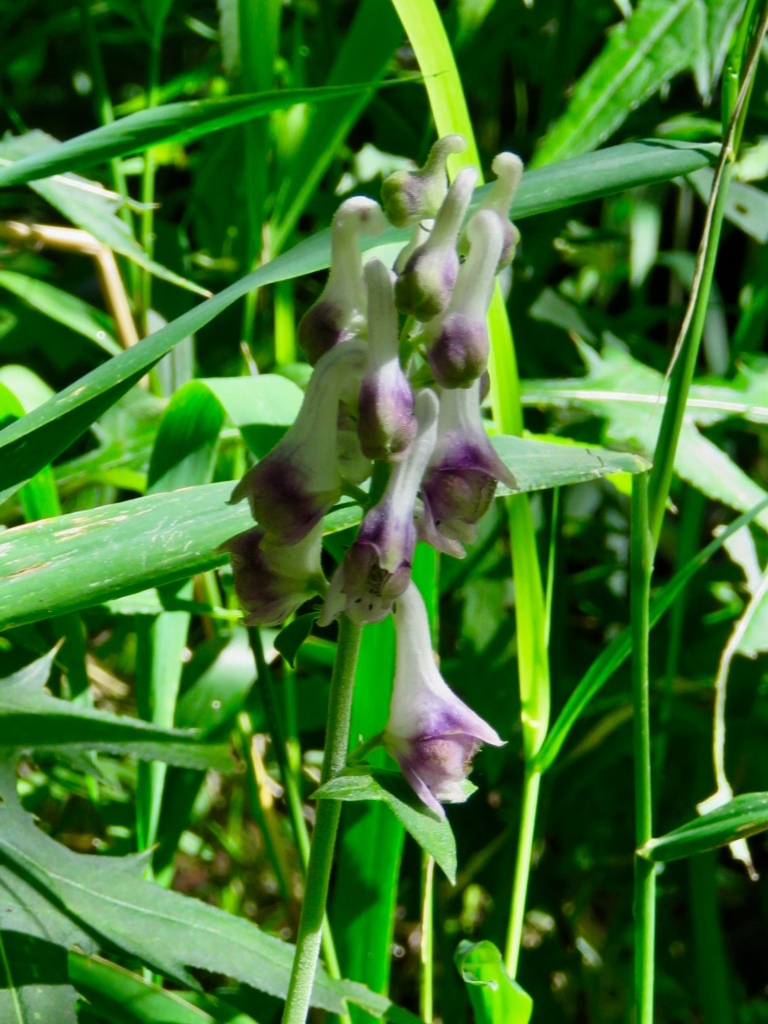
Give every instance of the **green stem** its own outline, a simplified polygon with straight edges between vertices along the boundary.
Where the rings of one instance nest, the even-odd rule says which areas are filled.
[[[730,98],[729,90],[725,90],[724,100],[728,117],[728,124],[715,172],[703,230],[696,260],[696,267],[689,306],[680,331],[673,356],[670,385],[654,455],[650,483],[650,523],[654,545],[658,544],[667,500],[671,486],[676,452],[688,395],[696,365],[706,317],[721,231],[735,156],[746,116],[754,75],[759,61],[762,39],[768,25],[768,5],[766,3],[745,63],[745,72],[735,101]],[[740,45],[746,46],[747,35],[746,31],[739,36]],[[675,365],[679,353],[680,365]]]
[[[427,1024],[432,1024],[434,1013],[434,981],[433,974],[434,940],[433,908],[434,896],[434,870],[435,862],[433,857],[422,850],[422,874],[421,878],[422,900],[420,956],[421,960],[419,1006],[420,1017]]]
[[[286,735],[276,693],[273,675],[264,655],[263,645],[260,631],[254,628],[249,630],[250,642],[257,668],[257,677],[261,684],[261,691],[266,720],[271,735],[273,748],[285,794],[286,805],[303,873],[306,877],[310,851],[310,839],[303,811],[303,804],[297,777],[289,761]],[[328,972],[332,978],[341,979],[341,971],[328,920],[326,919],[323,927],[322,950]],[[341,1020],[348,1021],[346,1016]]]
[[[282,1020],[284,1024],[304,1024],[307,1017],[320,947],[336,838],[341,811],[341,802],[334,800],[320,800],[317,807],[316,822],[312,837],[304,898],[290,983]],[[345,766],[348,748],[354,680],[362,630],[343,614],[340,619],[337,653],[330,688],[325,748],[321,776],[321,785],[337,776]]]
[[[512,978],[516,976],[523,929],[529,875],[531,866],[534,834],[541,778],[541,772],[527,768],[523,785],[521,814],[518,835],[518,843],[513,880],[512,898],[506,945],[505,962],[506,970]]]
[[[145,150],[141,187],[141,201],[143,205],[140,221],[140,242],[148,257],[152,257],[154,250],[154,207],[156,166],[152,148]],[[148,98],[147,105],[149,109],[156,106],[159,100],[159,90],[161,55],[161,35],[153,34],[150,48]],[[136,304],[139,320],[140,333],[143,338],[148,334],[147,319],[152,299],[152,276],[149,270],[142,267],[140,273],[138,300]]]
[[[633,742],[635,784],[635,814],[636,850],[641,849],[652,837],[652,800],[648,657],[650,584],[653,565],[653,540],[649,529],[648,506],[648,475],[643,473],[633,477],[631,537],[631,622],[632,644]],[[656,865],[635,853],[634,919],[635,949],[635,1024],[653,1024],[653,1015]]]

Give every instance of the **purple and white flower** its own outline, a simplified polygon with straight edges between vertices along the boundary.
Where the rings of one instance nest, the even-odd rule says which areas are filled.
[[[495,494],[497,483],[501,481],[514,490],[516,486],[514,477],[495,452],[484,429],[480,409],[480,382],[479,378],[467,389],[448,390],[441,393],[437,441],[422,487],[424,515],[419,524],[422,538],[440,550],[456,555],[462,553],[461,543],[472,543],[476,537],[476,525],[489,508]]]
[[[281,624],[303,603],[315,594],[324,592],[327,586],[321,567],[322,523],[318,523],[298,544],[285,545],[268,537],[258,526],[233,537],[221,547],[230,554],[236,594],[245,613],[244,621],[245,625],[270,626]]]
[[[412,563],[417,537],[414,515],[417,494],[436,439],[438,411],[438,401],[433,391],[423,390],[416,398],[417,433],[404,459],[394,464],[383,498],[366,513],[357,536],[333,576],[320,619],[321,626],[327,624],[344,610],[357,623],[381,621],[390,611],[393,603],[404,591],[410,580]]]
[[[521,180],[523,171],[523,163],[517,155],[510,152],[503,152],[496,155],[492,163],[492,170],[496,177],[486,197],[481,203],[478,211],[489,210],[496,214],[502,226],[503,232],[503,244],[497,267],[497,272],[508,265],[513,260],[520,237],[519,231],[509,218],[509,212],[513,199]]]
[[[397,280],[395,287],[395,298],[398,309],[426,322],[442,311],[448,304],[459,271],[459,258],[456,249],[458,235],[471,200],[478,172],[473,168],[464,168],[456,177],[436,216],[429,238],[411,253]]]
[[[384,210],[388,220],[395,226],[404,227],[423,218],[434,218],[447,193],[447,182],[446,163],[449,155],[462,152],[466,149],[466,142],[462,135],[455,134],[442,137],[432,146],[429,156],[423,168],[416,170],[401,170],[389,175],[383,184],[381,193]]]
[[[360,390],[358,430],[361,446],[365,455],[372,459],[391,461],[401,459],[416,433],[413,391],[400,365],[397,314],[394,303],[392,279],[388,270],[379,260],[373,259],[365,266],[365,278],[368,294],[368,364]]]
[[[328,278],[322,294],[300,321],[298,329],[298,340],[311,365],[315,365],[321,356],[336,345],[358,336],[365,328],[366,299],[362,273],[362,263],[358,240],[359,235],[376,236],[386,227],[386,221],[379,205],[373,200],[363,197],[352,197],[341,204],[334,216],[331,231],[331,264]]]
[[[448,305],[444,312],[428,324],[423,332],[429,363],[437,382],[444,388],[466,388],[486,370],[489,353],[489,340],[486,322],[487,313],[493,292],[496,269],[502,248],[503,236],[501,221],[492,211],[480,211],[470,221],[466,230],[470,245],[469,254],[461,267]]]
[[[351,342],[328,351],[319,361],[309,382],[299,414],[283,438],[269,454],[247,472],[232,492],[231,504],[247,498],[254,518],[266,533],[286,544],[293,545],[306,536],[339,499],[343,485],[337,450],[337,429],[340,399],[348,393],[351,385],[358,387],[366,366],[366,345],[362,342]]]
[[[446,684],[435,663],[427,615],[423,600],[414,584],[410,583],[395,605],[396,649],[395,679],[388,723],[383,734],[383,745],[397,761],[406,779],[422,802],[441,818],[446,817],[441,802],[463,802],[466,797],[462,784],[470,772],[472,759],[483,743],[501,747],[504,743],[497,732],[457,697]]]

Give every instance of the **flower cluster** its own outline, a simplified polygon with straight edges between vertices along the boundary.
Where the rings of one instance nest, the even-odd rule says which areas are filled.
[[[523,168],[515,154],[501,152],[492,164],[496,179],[473,214],[467,220],[478,172],[465,167],[448,187],[446,160],[466,147],[460,135],[439,139],[422,170],[397,172],[385,181],[382,192],[384,211],[372,200],[356,196],[341,203],[331,226],[332,262],[325,288],[299,324],[298,339],[313,369],[299,416],[279,444],[241,479],[231,501],[248,500],[258,526],[228,541],[236,590],[249,624],[272,625],[282,622],[314,593],[325,596],[319,622],[325,626],[342,612],[360,624],[380,621],[393,611],[397,634],[397,664],[391,710],[383,741],[423,803],[442,816],[441,801],[461,801],[472,756],[482,743],[501,744],[498,734],[449,691],[434,662],[426,613],[410,574],[418,538],[455,557],[463,557],[501,481],[514,489],[514,478],[495,453],[482,423],[481,403],[488,384],[489,339],[485,322],[497,272],[511,262],[520,235],[507,216]],[[321,568],[322,519],[346,492],[358,501],[369,478],[376,481],[357,536],[327,584]],[[359,238],[380,234],[388,220],[396,226],[412,226],[412,238],[395,260],[393,271],[376,258],[363,265]]]

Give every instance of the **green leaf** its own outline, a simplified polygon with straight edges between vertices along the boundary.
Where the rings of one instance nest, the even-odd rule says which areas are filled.
[[[259,458],[263,457],[279,440],[295,419],[303,400],[303,392],[295,383],[278,374],[261,374],[251,377],[217,378],[201,378],[200,383],[205,385],[216,398],[233,424],[240,430],[245,442],[253,453]]]
[[[156,493],[171,491],[209,480],[213,473],[219,433],[224,422],[224,410],[203,382],[193,380],[181,387],[173,396],[160,423],[150,461],[147,482],[147,492]]]
[[[0,681],[0,746],[4,751],[21,749],[82,751],[101,750],[117,753],[130,753],[143,760],[158,760],[187,767],[203,769],[212,767],[224,771],[232,771],[232,764],[227,745],[214,745],[200,742],[198,731],[163,729],[137,719],[121,717],[56,698],[44,689],[57,651],[53,651],[10,676]]]
[[[135,592],[168,584],[222,564],[227,558],[216,550],[229,538],[253,525],[246,503],[228,505],[233,483],[216,483],[159,495],[151,495],[114,505],[62,516],[58,520],[13,528],[0,535],[0,626],[16,625],[91,606]],[[598,448],[580,448],[516,438],[498,437],[491,439],[517,478],[519,492],[593,479],[613,472],[638,472],[646,465],[638,456]],[[361,518],[360,506],[351,503],[332,512],[326,519],[326,532],[335,532],[356,524]],[[194,382],[195,395],[200,382]]]
[[[725,204],[725,218],[737,226],[749,236],[762,244],[768,241],[768,195],[761,190],[747,183],[731,180],[728,187]],[[709,201],[715,172],[710,168],[702,168],[688,175],[689,181],[705,204]]]
[[[706,18],[706,47],[708,59],[705,73],[701,72],[697,73],[697,83],[706,105],[711,102],[713,92],[722,71],[733,33],[737,27],[745,9],[746,0],[705,0]]]
[[[609,334],[605,336],[608,342],[601,356],[584,344],[578,348],[589,370],[585,377],[567,380],[525,382],[524,395],[525,404],[560,406],[586,410],[606,420],[605,437],[610,443],[638,450],[650,459],[654,450],[664,404],[664,381],[660,373],[632,359]],[[747,511],[760,502],[767,494],[718,447],[699,432],[696,421],[707,425],[738,413],[743,409],[755,421],[762,422],[766,408],[755,404],[765,387],[764,382],[746,369],[733,385],[709,385],[691,388],[690,411],[683,423],[675,459],[675,473],[707,496],[740,511]],[[756,521],[768,530],[768,515],[762,512]],[[744,394],[745,383],[750,389]]]
[[[215,131],[265,116],[298,103],[319,103],[355,95],[361,90],[358,84],[319,88],[292,89],[166,104],[140,111],[68,140],[53,149],[25,157],[7,167],[0,167],[0,187],[22,184],[66,172],[80,170],[143,151],[160,143],[177,142],[186,143]]]
[[[121,198],[105,191],[101,184],[73,174],[59,174],[52,178],[44,178],[31,183],[30,188],[73,224],[91,234],[98,241],[164,280],[201,295],[208,296],[208,291],[149,258],[117,213]],[[39,130],[35,130],[18,137],[6,136],[0,141],[0,165],[38,156],[43,157],[62,145],[59,141]]]
[[[23,482],[62,452],[180,341],[194,333],[254,288],[306,274],[328,266],[330,254],[330,233],[326,230],[305,241],[188,312],[61,391],[44,406],[0,432],[0,455],[6,496],[12,486]],[[713,153],[705,147],[651,141],[626,145],[524,175],[513,209],[514,217],[526,216],[604,195],[646,182],[665,180],[713,162]],[[368,240],[366,248],[376,253],[378,247],[407,239],[409,233],[390,228],[381,238]]]
[[[598,446],[582,447],[503,435],[491,438],[494,447],[502,460],[515,476],[517,487],[512,491],[502,484],[498,489],[499,494],[527,492],[578,483],[619,472],[636,473],[645,471],[648,467],[646,461],[629,453],[611,451]]]
[[[94,1009],[104,1015],[111,1024],[212,1024],[216,1024],[217,1019],[205,1010],[192,1004],[176,992],[165,989],[138,975],[99,956],[86,956],[76,951],[71,951],[68,958],[69,974],[72,981]],[[252,1018],[243,1013],[228,1018],[227,1024],[255,1024]]]
[[[309,613],[299,616],[281,630],[274,641],[274,647],[286,660],[293,668],[300,647],[311,633],[316,617],[315,613]]]
[[[39,894],[100,943],[116,949],[185,986],[197,987],[187,968],[201,968],[232,977],[280,999],[286,996],[295,947],[263,932],[251,922],[233,916],[213,906],[147,882],[139,875],[144,862],[134,857],[122,858],[77,854],[57,843],[35,826],[30,815],[23,812],[16,795],[14,762],[6,760],[0,767],[0,854],[2,861],[24,876]],[[313,990],[311,1004],[336,1013],[344,1012],[345,998],[374,1014],[398,1022],[415,1022],[419,1019],[359,984],[330,979],[320,967]]]
[[[661,837],[650,840],[638,853],[654,862],[665,862],[685,858],[750,837],[768,829],[768,793],[760,792],[739,795],[715,810],[709,812]]]
[[[23,1015],[21,1019],[24,1024],[35,1021],[76,1024],[76,993],[70,982],[67,969],[67,951],[74,943],[87,952],[95,949],[95,943],[89,934],[61,912],[31,885],[6,865],[0,865],[0,913],[3,923],[1,940],[7,968],[0,967],[0,1020],[9,1024],[17,1024],[18,1018],[13,999],[14,990]]]
[[[475,1017],[476,1024],[529,1024],[533,1011],[533,999],[506,973],[500,952],[494,944],[486,940],[476,943],[463,939],[455,953],[455,963],[461,977],[467,983],[467,990]]]
[[[16,295],[32,307],[45,315],[93,341],[109,355],[117,355],[122,350],[113,335],[113,324],[109,317],[75,296],[40,280],[15,272],[3,270],[0,274],[0,288],[4,288]]]
[[[340,775],[321,786],[312,796],[317,799],[332,799],[344,801],[377,800],[385,802],[405,828],[422,848],[431,855],[453,885],[456,877],[456,848],[453,833],[447,820],[441,820],[423,805],[400,773],[362,766],[345,769]]]
[[[550,163],[594,148],[608,138],[626,119],[630,112],[641,105],[677,74],[701,62],[704,46],[705,18],[701,0],[641,0],[629,19],[621,22],[612,29],[605,47],[576,85],[565,112],[549,130],[535,158],[538,164]]]

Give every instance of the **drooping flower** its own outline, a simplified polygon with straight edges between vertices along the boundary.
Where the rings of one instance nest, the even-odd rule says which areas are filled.
[[[386,217],[394,226],[404,227],[426,217],[431,218],[435,216],[447,192],[446,162],[450,154],[463,152],[466,148],[466,142],[462,135],[455,134],[442,137],[433,145],[424,167],[415,171],[409,170],[397,171],[387,177],[382,186],[382,200]]]
[[[513,490],[516,486],[514,477],[495,452],[483,427],[479,400],[480,382],[479,378],[467,389],[448,390],[441,393],[437,441],[422,487],[424,514],[419,526],[423,539],[449,554],[457,554],[457,542],[472,543],[476,536],[476,525],[488,509],[494,497],[497,484],[500,480]]]
[[[394,465],[384,494],[379,502],[366,513],[357,536],[333,576],[320,619],[320,624],[325,625],[343,610],[357,623],[381,621],[390,611],[393,603],[403,592],[410,580],[412,561],[417,538],[414,511],[418,490],[435,442],[437,426],[438,402],[434,392],[424,389],[416,398],[417,433],[404,459]]]
[[[236,594],[246,615],[243,621],[247,625],[270,626],[281,624],[305,601],[317,593],[323,593],[326,586],[320,563],[323,523],[319,523],[301,541],[293,545],[285,545],[266,536],[260,528],[256,527],[235,536],[221,547],[230,553]]]
[[[448,305],[444,312],[427,325],[423,334],[430,366],[437,382],[444,388],[466,388],[486,370],[489,352],[489,341],[486,323],[486,316],[493,292],[495,274],[503,240],[503,233],[500,219],[491,211],[480,211],[470,221],[466,230],[470,243],[469,254],[461,267]]]
[[[328,278],[322,294],[300,321],[298,329],[298,341],[313,366],[322,355],[338,344],[356,337],[365,327],[366,298],[362,274],[362,262],[358,242],[358,235],[376,236],[385,228],[386,222],[380,207],[375,201],[364,197],[352,197],[341,204],[333,219],[331,231],[331,264]]]
[[[368,293],[368,363],[360,391],[358,431],[362,450],[371,459],[390,461],[401,458],[412,441],[416,431],[413,391],[400,365],[398,349],[399,342],[391,274],[380,260],[373,259],[365,267],[365,277]]]
[[[246,473],[233,491],[231,504],[248,497],[253,517],[266,533],[286,544],[295,544],[308,534],[339,498],[343,484],[337,453],[337,428],[340,398],[348,393],[351,382],[358,386],[366,366],[366,345],[362,342],[350,342],[332,349],[319,360],[310,379],[301,409],[294,423],[274,449]]]
[[[458,235],[471,199],[478,172],[473,168],[464,168],[456,177],[436,216],[429,238],[411,253],[397,280],[395,287],[395,298],[398,309],[423,321],[428,321],[447,306],[459,269],[459,258],[456,249]]]
[[[496,155],[492,163],[492,170],[497,177],[477,211],[489,210],[496,214],[502,226],[503,232],[503,244],[496,272],[509,264],[513,260],[520,237],[518,229],[509,219],[509,212],[512,201],[522,178],[523,164],[518,156],[510,152],[503,152]]]
[[[384,745],[399,764],[406,779],[423,803],[441,817],[446,817],[440,802],[463,802],[466,798],[462,785],[471,770],[471,761],[483,743],[501,747],[504,742],[496,731],[465,704],[450,690],[435,664],[426,609],[418,589],[411,583],[397,601],[394,614],[397,640],[394,686],[388,722],[383,735]]]

